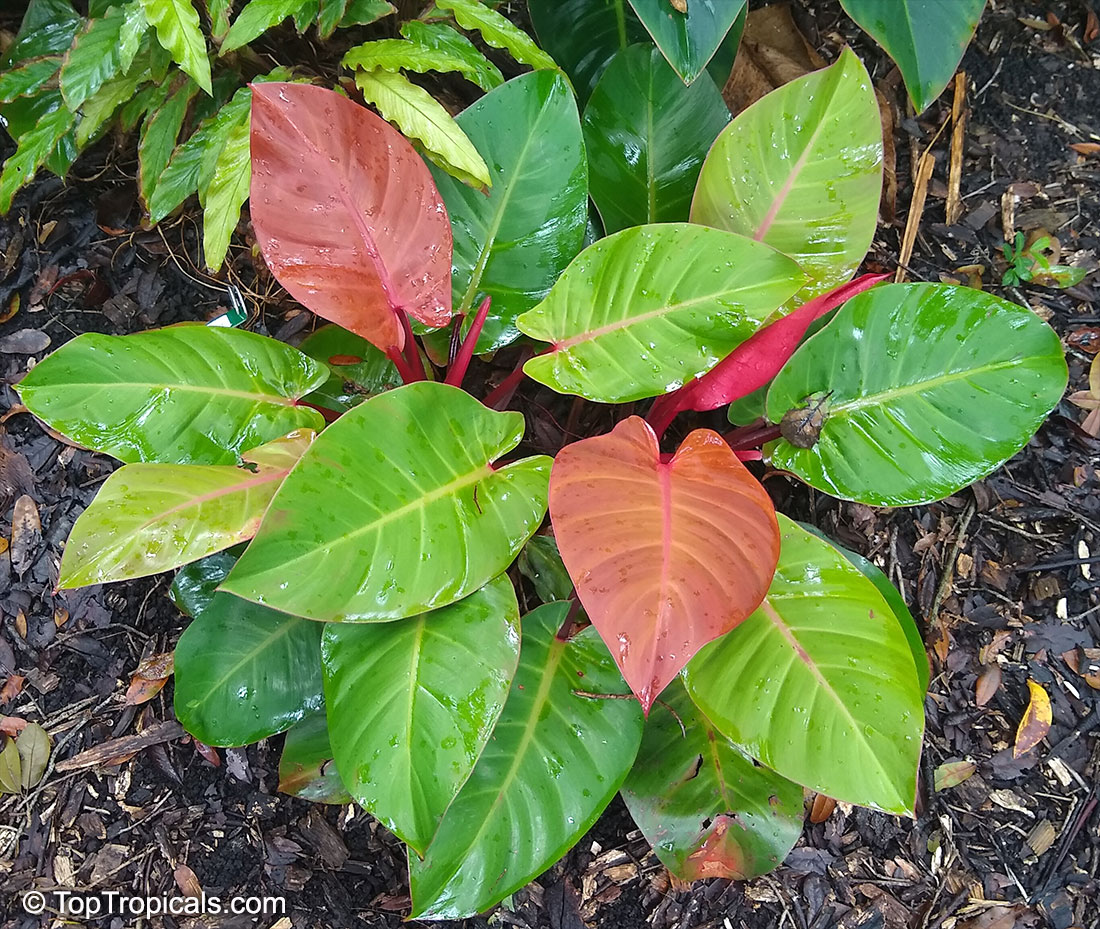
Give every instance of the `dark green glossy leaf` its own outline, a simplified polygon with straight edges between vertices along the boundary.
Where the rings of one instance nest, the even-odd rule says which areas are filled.
[[[299,347],[301,351],[324,365],[330,373],[325,384],[306,398],[308,402],[339,412],[345,412],[369,397],[401,385],[401,377],[393,363],[386,355],[365,339],[334,324],[321,327],[307,337]]]
[[[30,0],[15,40],[0,60],[0,70],[5,70],[15,63],[43,56],[62,54],[68,50],[83,21],[73,8],[69,0]]]
[[[328,39],[345,16],[349,0],[320,0],[317,22],[317,29],[319,38]]]
[[[836,550],[781,515],[782,549],[772,587],[760,608],[731,632],[703,648],[687,666],[686,683],[693,701],[725,735],[777,773],[832,798],[912,816],[923,725],[922,695],[910,647],[890,608],[873,584]]]
[[[476,351],[488,352],[517,339],[516,316],[536,306],[581,248],[587,213],[588,181],[584,147],[576,105],[563,77],[555,72],[540,71],[515,78],[483,97],[456,117],[458,124],[485,158],[495,183],[487,195],[458,182],[439,169],[431,169],[448,211],[454,235],[453,290],[455,312],[471,316],[486,294],[493,299]]]
[[[715,877],[743,880],[769,872],[781,863],[802,833],[803,788],[752,761],[743,751],[721,734],[691,701],[679,680],[665,690],[646,721],[638,757],[621,791],[631,815],[662,862],[678,880],[689,881]]]
[[[174,327],[121,337],[87,333],[71,341],[39,363],[16,387],[25,405],[48,425],[80,444],[127,462],[143,461],[188,464],[235,464],[240,453],[300,428],[319,430],[324,424],[318,412],[297,404],[300,398],[323,383],[326,374],[317,363],[282,343],[244,331],[195,326]]]
[[[238,558],[244,546],[242,545],[228,551],[214,554],[185,566],[177,573],[168,595],[182,612],[193,618],[206,610],[214,596],[217,588]]]
[[[840,0],[844,9],[897,63],[916,111],[921,113],[938,97],[950,81],[974,33],[987,0],[852,0]]]
[[[210,746],[241,746],[283,731],[323,705],[320,654],[321,625],[261,607],[224,593],[214,593],[183,632],[176,646],[174,704],[176,717],[188,732]],[[175,584],[201,588],[210,582],[213,569],[233,563],[230,557],[213,562],[208,559],[194,577],[180,581],[192,572],[192,565],[181,570]]]
[[[707,70],[719,90],[723,90],[731,75],[733,66],[747,22],[748,4],[746,3],[741,10],[728,33],[707,65]]]
[[[32,94],[51,79],[58,71],[61,65],[62,59],[54,56],[31,60],[20,67],[0,73],[0,103],[9,103],[19,97]]]
[[[117,111],[129,101],[132,101],[142,85],[154,77],[150,65],[150,56],[146,50],[126,74],[113,78],[102,85],[97,93],[86,101],[81,110],[81,118],[76,127],[76,140],[78,147],[83,148],[107,130],[110,121]]]
[[[5,120],[7,133],[16,140],[40,127],[43,122],[48,122],[57,111],[66,108],[59,89],[41,89],[32,96],[20,97],[7,104],[0,106],[0,115]],[[70,128],[55,144],[46,157],[44,164],[51,171],[61,177],[65,175],[79,153],[75,130]]]
[[[443,815],[475,766],[502,709],[517,665],[520,644],[519,607],[510,580],[504,575],[462,600],[429,613],[396,622],[368,624],[327,623],[321,643],[329,730],[336,762],[354,799],[420,854],[436,832]]]
[[[349,0],[344,17],[339,24],[341,28],[347,28],[356,25],[367,25],[395,12],[395,7],[386,0]]]
[[[422,862],[410,854],[412,918],[458,918],[481,913],[549,867],[576,842],[595,821],[623,781],[637,752],[642,726],[641,707],[632,699],[600,699],[578,694],[623,694],[626,688],[605,646],[591,627],[565,643],[554,636],[568,612],[568,604],[554,602],[525,615],[519,667],[499,721],[470,778],[451,805]]]
[[[528,7],[533,26],[540,43],[569,77],[573,84],[578,101],[582,105],[587,101],[604,70],[619,51],[632,44],[650,41],[647,31],[636,16],[626,0],[529,0]]]
[[[811,280],[792,303],[798,305],[847,281],[865,256],[876,227],[882,179],[882,130],[877,101],[865,68],[848,48],[834,65],[789,82],[742,111],[718,137],[701,170],[691,209],[691,221],[728,230],[765,242],[797,261]]]
[[[735,425],[747,425],[763,417],[765,413],[765,404],[768,385],[766,385],[731,403],[727,411],[729,421]]]
[[[65,57],[60,74],[60,87],[67,106],[75,112],[88,98],[93,96],[105,82],[126,72],[133,60],[137,47],[134,36],[140,39],[139,27],[143,32],[146,24],[142,7],[136,3],[111,8],[103,18],[90,20],[78,35]],[[123,41],[124,27],[127,41]]]
[[[279,791],[313,802],[340,805],[351,803],[352,799],[343,783],[333,758],[325,711],[312,712],[287,730],[279,765]]]
[[[43,116],[36,126],[18,137],[16,152],[5,160],[0,177],[0,214],[7,212],[17,191],[32,181],[38,170],[47,160],[63,137],[67,135],[74,125],[75,117],[61,101],[58,93],[57,105]]]
[[[883,596],[900,625],[912,652],[922,695],[927,691],[930,680],[930,666],[921,633],[902,595],[878,566],[863,556],[840,545],[831,539],[818,528],[808,523],[798,522],[797,525],[831,545],[860,571],[875,587]]]
[[[876,505],[912,505],[945,497],[987,474],[1017,452],[1037,430],[1064,392],[1068,375],[1062,348],[1055,332],[1028,309],[970,288],[930,284],[908,284],[878,287],[849,300],[827,326],[801,346],[773,382],[767,398],[767,416],[776,423],[789,411],[806,406],[806,398],[824,397],[824,421],[818,441],[811,448],[797,448],[784,438],[771,450],[771,463],[836,496]]]
[[[521,573],[531,581],[540,600],[544,603],[570,599],[574,586],[563,563],[554,537],[549,535],[535,535],[528,542],[520,554],[517,564]]]
[[[650,45],[637,45],[621,51],[604,72],[585,109],[583,124],[589,163],[591,194],[608,233],[643,223],[686,221],[700,169],[714,140],[730,120],[730,113],[719,91],[710,80],[684,87],[656,48]]]
[[[736,20],[746,6],[747,0],[688,0],[685,13],[673,8],[669,0],[630,0],[631,5],[661,51],[676,72],[686,84],[691,84],[703,71],[715,54]]]
[[[283,484],[269,508],[257,536],[226,581],[224,589],[272,607],[319,620],[382,621],[415,615],[462,599],[504,571],[545,516],[550,459],[540,455],[497,467],[491,463],[518,445],[525,427],[521,413],[496,413],[456,387],[425,381],[380,394],[350,410],[321,434]]]
[[[553,345],[553,350],[528,360],[523,368],[529,376],[561,393],[576,394],[598,402],[628,402],[663,394],[706,372],[757,330],[767,317],[796,292],[805,279],[794,261],[765,245],[737,235],[684,222],[633,227],[600,240],[580,254],[561,276],[543,302],[517,319],[517,326],[525,334]]]

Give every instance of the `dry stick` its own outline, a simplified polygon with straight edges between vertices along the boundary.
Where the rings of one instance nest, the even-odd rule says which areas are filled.
[[[57,764],[56,769],[59,773],[81,769],[107,763],[114,759],[133,754],[145,748],[173,740],[186,734],[181,725],[173,719],[152,725],[139,734],[117,738],[97,745]]]
[[[972,502],[968,507],[960,522],[953,547],[950,555],[944,567],[944,571],[936,591],[932,605],[927,618],[929,624],[934,622],[939,612],[939,608],[945,598],[953,579],[954,569],[967,529],[976,509],[976,505]]]
[[[948,189],[946,204],[946,225],[955,225],[962,215],[961,182],[963,163],[963,152],[967,119],[967,111],[965,103],[966,96],[967,74],[961,71],[955,77],[954,95],[952,107],[952,132],[950,150]]]
[[[928,186],[935,164],[935,157],[932,150],[948,123],[946,119],[918,160],[914,180],[914,188],[901,246],[898,262],[899,266],[894,279],[894,283],[903,283],[906,275],[905,267],[910,261],[922,217],[926,199]]]

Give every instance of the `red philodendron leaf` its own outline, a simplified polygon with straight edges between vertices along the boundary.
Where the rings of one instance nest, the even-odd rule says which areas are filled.
[[[775,512],[768,495],[717,433],[702,428],[691,433],[670,460],[662,461],[654,431],[639,417],[629,417],[607,434],[570,444],[559,453],[552,469],[549,498],[551,518],[560,553],[586,610],[646,713],[662,690],[704,644],[734,628],[761,604],[778,561],[780,538]]]
[[[886,279],[888,275],[866,274],[803,304],[800,308],[759,330],[704,376],[655,401],[649,420],[660,433],[677,413],[684,410],[709,411],[744,397],[766,384],[775,377],[793,353],[811,323],[856,295]]]
[[[366,338],[387,353],[404,347],[405,335],[399,314],[405,312],[426,325],[443,326],[451,319],[452,234],[446,210],[427,167],[408,141],[382,118],[338,93],[306,84],[266,83],[252,85],[251,136],[252,174],[249,209],[258,242],[270,270],[291,295],[315,313]]]

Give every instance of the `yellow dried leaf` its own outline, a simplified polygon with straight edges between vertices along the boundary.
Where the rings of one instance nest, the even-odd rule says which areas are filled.
[[[1029,678],[1028,683],[1030,699],[1017,731],[1013,752],[1013,758],[1019,758],[1039,744],[1049,731],[1052,720],[1052,710],[1050,698],[1042,686]]]

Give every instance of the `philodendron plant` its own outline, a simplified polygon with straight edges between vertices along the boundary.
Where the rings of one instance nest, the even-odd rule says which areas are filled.
[[[761,459],[835,497],[891,507],[939,500],[992,471],[1026,443],[1064,392],[1068,374],[1057,335],[1030,310],[969,288],[853,278],[874,233],[882,170],[882,134],[870,78],[853,54],[781,88],[730,121],[713,84],[669,82],[661,56],[644,46],[619,53],[580,114],[567,80],[547,69],[508,80],[457,117],[494,177],[484,194],[425,164],[399,132],[349,98],[308,84],[255,84],[251,98],[252,220],[266,262],[291,295],[327,321],[298,348],[246,332],[187,325],[122,337],[83,334],[42,362],[18,386],[24,404],[57,432],[123,461],[73,528],[60,567],[60,587],[116,581],[178,568],[172,596],[193,618],[175,649],[175,714],[202,743],[237,747],[285,731],[281,787],[314,800],[359,803],[408,845],[413,917],[458,917],[486,910],[548,867],[589,829],[617,790],[667,868],[680,879],[752,876],[776,867],[800,836],[804,789],[892,813],[913,815],[929,668],[919,632],[900,595],[876,567],[776,511],[745,459]],[[653,401],[647,419],[625,414],[609,433],[575,441],[551,457],[520,453],[525,417],[503,408],[523,373],[558,392],[609,405]],[[461,388],[471,357],[525,339],[524,367],[481,401]],[[662,450],[663,431],[681,411],[726,408],[746,424],[725,434],[696,428],[673,450]],[[589,194],[614,234],[598,238],[589,220]]]

